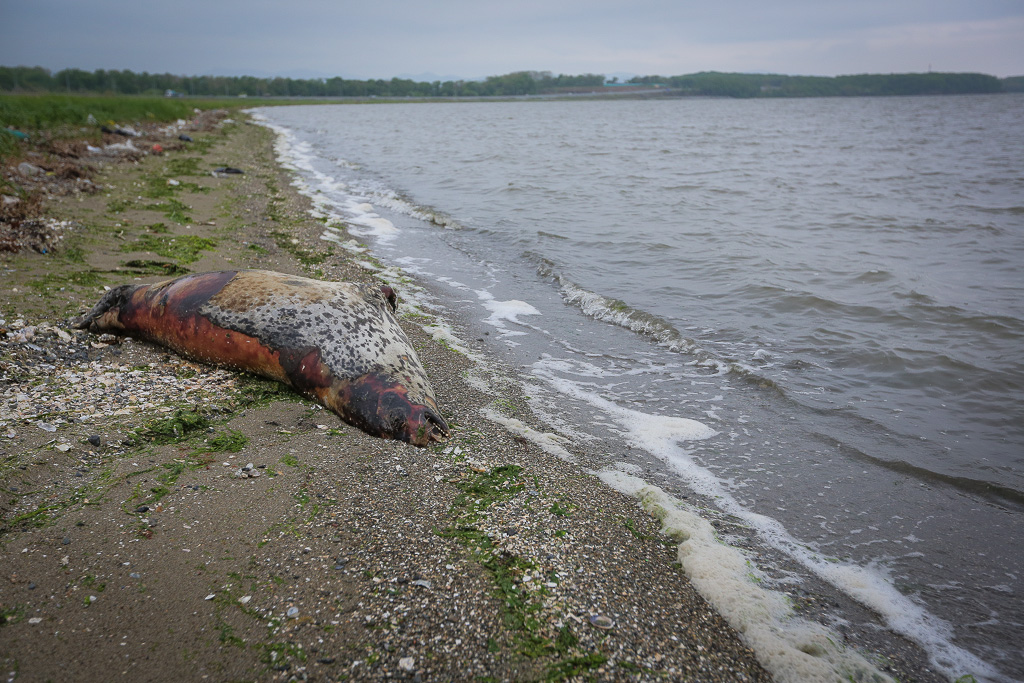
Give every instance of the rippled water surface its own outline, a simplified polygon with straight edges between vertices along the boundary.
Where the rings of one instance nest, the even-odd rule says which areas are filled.
[[[875,571],[935,621],[902,628],[950,671],[1024,679],[1021,582],[1024,440],[1024,97],[1005,95],[931,98],[468,103],[276,108],[261,113],[287,132],[288,149],[307,184],[383,257],[433,282],[436,294],[479,335],[484,330],[535,387],[537,409],[607,452],[608,462],[634,460],[660,485],[707,494],[733,515],[778,519],[795,541],[823,556]],[[700,419],[717,435],[685,445],[636,437],[640,417]],[[650,461],[615,450],[624,438],[647,449]]]

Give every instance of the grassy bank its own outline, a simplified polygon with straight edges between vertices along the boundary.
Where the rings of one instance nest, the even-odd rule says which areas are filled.
[[[196,110],[205,111],[216,109],[238,110],[243,107],[264,106],[282,102],[253,99],[182,98],[88,95],[7,95],[0,95],[0,129],[11,129],[29,134],[28,141],[0,130],[0,159],[30,149],[33,138],[53,139],[74,137],[96,141],[101,137],[101,126],[116,122],[127,125],[134,123],[165,123],[193,117]]]

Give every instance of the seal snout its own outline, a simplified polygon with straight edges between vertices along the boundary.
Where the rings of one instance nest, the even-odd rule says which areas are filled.
[[[414,445],[424,447],[435,441],[439,441],[450,435],[449,428],[443,417],[431,406],[411,402],[406,395],[395,391],[389,391],[382,395],[382,405],[386,426],[382,431],[387,435]]]

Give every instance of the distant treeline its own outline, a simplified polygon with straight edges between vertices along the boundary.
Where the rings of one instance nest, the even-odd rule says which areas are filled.
[[[981,73],[943,73],[871,74],[828,77],[703,72],[696,74],[669,77],[649,76],[632,78],[629,83],[642,84],[656,84],[678,91],[681,95],[739,97],[743,98],[760,97],[873,96],[994,93],[1024,90],[1024,77],[1001,79]]]
[[[669,95],[744,97],[793,97],[991,93],[1024,91],[1024,76],[1001,79],[989,75],[972,73],[928,73],[821,77],[707,72],[669,77],[653,76],[636,77],[625,83],[607,84],[601,74],[554,75],[550,72],[522,71],[475,81],[449,81],[417,82],[409,79],[361,80],[339,78],[307,79],[208,76],[138,73],[126,70],[99,70],[91,72],[78,69],[67,69],[55,72],[41,67],[0,67],[0,91],[24,93],[92,93],[101,94],[211,96],[224,97],[252,96],[259,97],[475,97],[536,95],[575,92],[621,92],[623,85],[646,86]]]
[[[550,72],[522,72],[490,77],[482,81],[449,81],[417,82],[409,79],[371,80],[344,79],[340,77],[324,79],[308,79],[207,76],[181,76],[170,74],[137,73],[126,70],[100,70],[89,72],[77,69],[67,69],[53,73],[43,67],[0,67],[0,91],[13,92],[125,94],[138,95],[162,95],[169,91],[186,96],[331,97],[451,97],[510,96],[534,94],[552,89],[604,86],[605,78],[602,74],[566,75],[553,76]]]

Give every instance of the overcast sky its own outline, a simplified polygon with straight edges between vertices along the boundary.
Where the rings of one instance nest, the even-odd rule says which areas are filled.
[[[617,0],[290,0],[0,0],[0,64],[86,69],[127,69],[152,73],[369,78],[436,76],[474,78],[523,70],[581,73],[673,75],[707,70],[821,75],[937,71],[975,71],[999,76],[1024,75],[1024,0]]]

